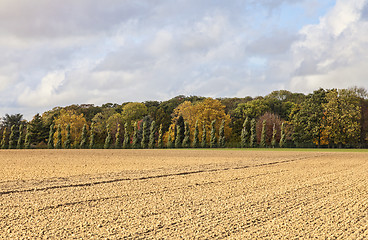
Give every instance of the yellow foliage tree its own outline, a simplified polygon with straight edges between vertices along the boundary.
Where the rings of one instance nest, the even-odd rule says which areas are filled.
[[[75,146],[79,144],[81,140],[82,130],[85,123],[87,125],[87,129],[88,131],[88,126],[86,120],[83,115],[84,114],[78,114],[73,110],[66,110],[62,109],[59,116],[54,120],[55,126],[61,125],[62,143],[63,145],[66,138],[67,133],[66,128],[69,123],[70,125],[70,132],[71,136],[72,146]],[[58,141],[57,140],[57,132],[55,132],[54,137],[54,142]]]
[[[181,104],[175,109],[173,113],[174,117],[173,116],[171,127],[173,128],[180,115],[189,123],[190,131],[190,135],[191,141],[193,140],[195,124],[198,119],[199,131],[199,139],[203,138],[202,137],[202,127],[205,123],[207,133],[211,131],[211,121],[216,120],[215,128],[216,130],[216,136],[218,139],[219,129],[224,119],[225,123],[225,137],[229,138],[231,134],[231,129],[229,126],[231,120],[229,115],[225,113],[225,106],[218,100],[210,98],[207,98],[202,101],[193,104],[187,100]],[[209,140],[209,136],[207,136],[207,143]]]

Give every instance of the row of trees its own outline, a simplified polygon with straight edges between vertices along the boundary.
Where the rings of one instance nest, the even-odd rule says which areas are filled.
[[[293,93],[285,90],[275,91],[263,97],[227,98],[216,99],[193,96],[188,97],[178,96],[165,102],[149,101],[141,103],[135,102],[124,103],[120,105],[108,103],[101,106],[96,106],[88,104],[63,107],[57,107],[40,115],[36,114],[30,122],[24,120],[21,114],[7,115],[3,118],[0,127],[2,135],[1,148],[129,148],[194,147],[350,147],[368,147],[368,103],[366,90],[361,88],[351,88],[349,89],[319,89],[310,94]]]

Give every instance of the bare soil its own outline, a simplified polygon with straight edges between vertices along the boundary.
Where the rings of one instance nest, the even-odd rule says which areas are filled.
[[[104,239],[235,239],[368,239],[368,153],[296,152],[264,151],[214,150],[4,150],[0,154],[0,239],[58,239],[63,238]]]

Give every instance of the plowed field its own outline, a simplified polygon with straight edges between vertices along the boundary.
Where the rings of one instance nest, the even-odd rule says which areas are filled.
[[[368,239],[368,153],[297,152],[217,150],[15,150],[0,151],[0,239],[59,239],[63,238],[104,239],[262,239]]]

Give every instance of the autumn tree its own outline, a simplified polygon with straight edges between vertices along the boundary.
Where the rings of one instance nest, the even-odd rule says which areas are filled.
[[[244,148],[248,146],[250,134],[250,124],[249,117],[246,117],[245,121],[244,119],[243,127],[241,133],[241,147]]]
[[[281,135],[279,145],[281,148],[285,147],[286,136],[285,127],[285,122],[283,122],[281,126]]]
[[[207,125],[203,124],[202,131],[202,137],[201,146],[202,148],[206,148],[207,146],[207,133],[206,126]]]
[[[215,126],[216,122],[216,120],[213,120],[211,124],[211,128],[210,141],[210,147],[212,148],[216,148],[217,146],[216,128]]]
[[[261,137],[260,142],[260,146],[264,148],[266,147],[266,122],[268,121],[264,120],[263,119],[262,126]]]
[[[277,131],[275,122],[273,126],[273,131],[271,143],[271,145],[274,149],[276,146],[276,140],[277,142],[276,137]]]
[[[70,124],[70,131],[72,142],[72,147],[78,148],[80,145],[82,138],[82,131],[84,126],[86,126],[87,131],[88,127],[86,120],[83,115],[84,114],[78,114],[76,111],[72,110],[66,110],[62,109],[59,116],[54,120],[55,125],[61,125],[61,130],[62,142],[63,144],[66,139],[67,132],[66,129],[67,125]],[[55,141],[57,141],[57,135],[55,132],[54,137]]]
[[[275,124],[276,132],[276,136],[275,134],[276,141],[279,141],[280,137],[280,130],[282,122],[282,121],[278,115],[274,113],[273,113],[268,112],[259,117],[256,123],[257,141],[262,147],[261,141],[262,135],[262,133],[266,134],[264,136],[264,142],[265,140],[264,146],[268,146],[272,144],[271,143],[273,132],[273,127]],[[264,122],[265,121],[266,121],[265,126],[263,126]],[[264,127],[264,131],[263,133],[263,129]]]
[[[49,132],[48,144],[48,148],[51,149],[55,148],[54,147],[54,132],[55,132],[54,128],[54,124],[51,124]]]

